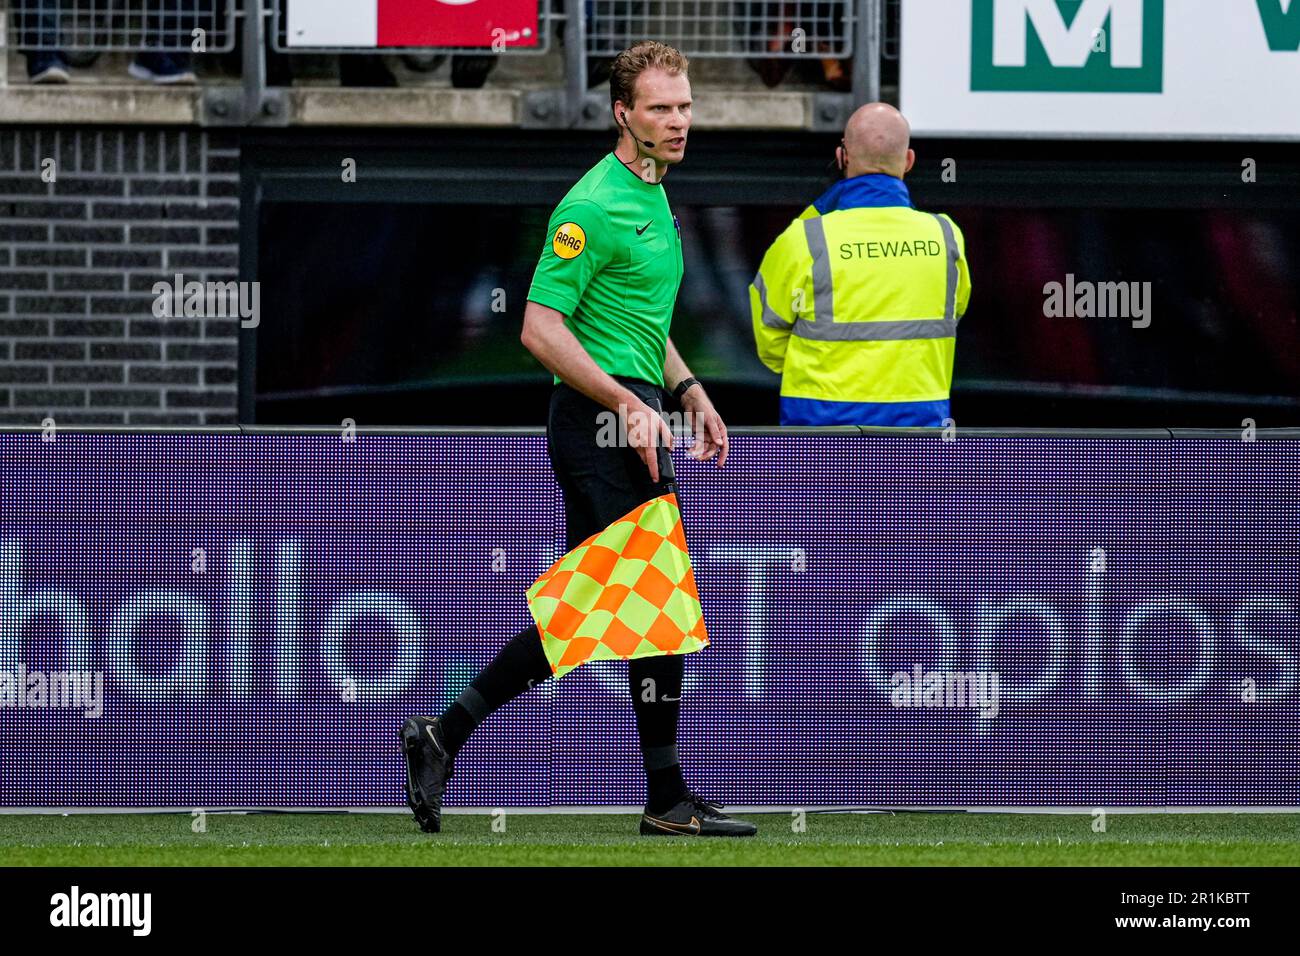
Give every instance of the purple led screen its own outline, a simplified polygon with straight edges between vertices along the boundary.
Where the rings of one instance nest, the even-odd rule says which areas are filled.
[[[773,433],[737,435],[725,470],[676,456],[681,505],[712,646],[687,657],[680,750],[686,777],[699,792],[734,805],[991,806],[1300,806],[1300,443],[1292,441],[873,437]],[[401,806],[403,769],[394,734],[403,716],[439,712],[512,634],[530,622],[523,592],[563,550],[563,513],[540,434],[293,435],[9,433],[0,435],[0,806],[297,807]],[[639,805],[645,792],[623,662],[599,662],[539,686],[488,718],[459,757],[448,806]]]

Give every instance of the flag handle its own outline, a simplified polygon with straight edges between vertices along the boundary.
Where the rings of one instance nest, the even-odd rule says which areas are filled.
[[[677,494],[677,489],[671,449],[663,445],[657,445],[656,450],[660,476],[659,483],[660,489],[659,494]],[[656,397],[652,406],[660,416],[664,417],[662,401]],[[671,429],[671,422],[665,420]]]

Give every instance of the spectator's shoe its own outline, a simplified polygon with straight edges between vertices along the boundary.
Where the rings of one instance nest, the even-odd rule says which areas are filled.
[[[483,86],[488,76],[497,65],[498,57],[494,56],[456,55],[451,58],[451,83],[454,88],[464,88],[477,89]]]
[[[793,61],[787,58],[769,57],[754,57],[747,60],[748,65],[758,74],[767,88],[775,88],[786,78],[793,65]],[[786,38],[792,35],[795,24],[785,21],[784,14],[776,30],[767,41],[767,52],[771,54],[780,54],[786,51]]]
[[[347,87],[394,88],[400,85],[397,78],[388,67],[383,56],[379,54],[348,54],[340,54],[339,63],[340,86]]]
[[[608,82],[612,71],[613,60],[609,58],[587,57],[587,88],[591,89]]]
[[[664,814],[652,815],[647,809],[640,822],[640,835],[730,836],[737,837],[756,835],[757,827],[750,823],[733,819],[720,812],[721,804],[704,799],[689,791],[674,807]]]
[[[747,63],[760,77],[767,88],[775,88],[785,79],[791,68],[793,62],[789,59],[767,58],[749,58]]]
[[[415,716],[405,720],[399,732],[407,770],[405,788],[407,802],[423,832],[435,833],[440,831],[442,801],[446,784],[453,774],[453,761],[444,745],[438,718]]]
[[[35,84],[63,84],[69,82],[71,76],[68,64],[58,52],[43,52],[27,54],[27,67],[29,82]]]
[[[159,85],[192,84],[197,82],[197,78],[190,66],[189,54],[172,54],[160,51],[140,51],[128,67],[128,73],[134,78],[151,82]]]
[[[848,92],[851,88],[851,73],[845,69],[844,61],[833,58],[822,58],[821,65],[825,84],[832,90],[839,92]]]
[[[448,59],[446,54],[407,53],[401,55],[401,59],[406,68],[414,72],[427,73],[434,72]]]

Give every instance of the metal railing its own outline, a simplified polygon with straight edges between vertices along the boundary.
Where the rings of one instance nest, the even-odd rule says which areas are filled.
[[[783,3],[765,0],[587,0],[587,52],[613,56],[642,39],[653,38],[672,45],[690,57],[850,58],[854,52],[852,25],[857,4],[854,0],[789,0]]]
[[[883,59],[891,61],[898,61],[900,55],[901,39],[901,0],[884,0],[882,33],[881,38],[881,55]]]
[[[233,50],[235,39],[234,16],[240,0],[8,0],[8,46],[19,50],[104,52],[149,49],[167,52],[196,52],[219,53]]]
[[[267,85],[267,53],[282,55],[331,53],[343,55],[403,52],[505,57],[548,54],[562,47],[559,82],[522,91],[521,125],[600,129],[609,123],[605,93],[590,88],[593,67],[641,39],[656,38],[678,47],[690,57],[748,59],[851,59],[851,93],[816,92],[811,128],[839,129],[855,105],[880,97],[880,33],[888,26],[886,14],[897,17],[897,0],[538,0],[537,44],[523,47],[510,37],[492,46],[399,47],[370,45],[304,45],[290,40],[290,0],[8,0],[8,45],[16,50],[79,52],[155,50],[225,54],[240,45],[242,57],[241,89],[219,83],[202,89],[201,123],[215,125],[285,125],[289,120],[287,90]],[[357,43],[375,42],[374,34],[357,38]],[[332,43],[351,43],[346,36]]]

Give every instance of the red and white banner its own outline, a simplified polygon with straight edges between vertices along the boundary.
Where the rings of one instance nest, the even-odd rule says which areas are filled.
[[[536,47],[538,30],[538,0],[288,0],[287,42],[289,46],[318,47],[486,47],[499,50],[509,47]]]

